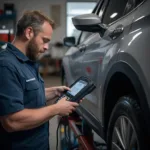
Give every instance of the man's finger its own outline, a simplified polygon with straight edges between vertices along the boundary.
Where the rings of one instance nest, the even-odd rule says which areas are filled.
[[[70,102],[73,104],[71,105],[75,107],[79,106],[79,104],[74,102]]]
[[[72,107],[72,111],[75,111],[75,107]]]
[[[59,88],[58,86],[58,91],[62,92],[66,90],[69,90],[70,92],[70,88],[65,86],[60,86]]]
[[[60,94],[57,90],[55,94],[58,96],[61,96],[61,92]]]
[[[70,90],[70,88],[66,86],[62,86],[62,89],[65,90]]]

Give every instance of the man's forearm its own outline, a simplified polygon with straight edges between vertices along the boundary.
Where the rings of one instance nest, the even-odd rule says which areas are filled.
[[[1,119],[2,124],[5,129],[9,132],[19,131],[24,130],[31,129],[39,126],[44,123],[50,119],[54,116],[58,114],[59,108],[58,109],[57,105],[52,105],[54,106],[49,106],[37,109],[25,109],[21,111],[15,113]]]

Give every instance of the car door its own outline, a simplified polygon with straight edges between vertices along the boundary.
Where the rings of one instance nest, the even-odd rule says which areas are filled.
[[[72,79],[69,84],[72,84],[75,80],[81,76],[82,64],[83,55],[82,55],[83,53],[82,52],[84,48],[84,42],[82,42],[86,40],[91,33],[87,32],[82,32],[79,38],[77,46],[73,47],[71,47],[67,53],[68,56],[70,52],[71,53],[69,61],[70,70]]]
[[[87,43],[93,43],[97,41],[98,40],[100,40],[96,38],[92,38],[92,36],[97,36],[98,34],[82,31],[84,32],[81,32],[80,36],[77,42],[77,46],[73,47],[70,48],[67,54],[67,56],[70,55],[69,60],[69,66],[70,70],[69,68],[71,74],[71,78],[70,79],[68,75],[69,80],[68,78],[68,83],[69,85],[73,83],[75,80],[81,76],[82,76],[82,65],[83,67],[82,62],[83,58],[82,58],[84,53],[85,47]],[[92,12],[92,13],[97,14],[99,10],[102,6],[103,2],[103,0],[100,0],[97,4]]]
[[[110,64],[111,59],[114,63],[117,57],[114,56],[116,55],[121,43],[123,42],[124,37],[129,31],[133,20],[133,16],[132,13],[128,14],[132,9],[134,7],[134,3],[133,0],[106,0],[102,8],[99,12],[100,19],[101,17],[102,19],[102,24],[104,24],[107,28],[107,29],[104,34],[100,39],[100,40],[93,43],[87,43],[82,59],[82,74],[89,77],[90,78],[94,81],[97,87],[95,91],[86,96],[81,106],[83,107],[89,112],[101,121],[102,119],[102,98],[101,87],[104,74],[103,73],[106,66]]]

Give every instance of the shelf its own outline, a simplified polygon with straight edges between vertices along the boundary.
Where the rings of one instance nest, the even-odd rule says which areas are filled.
[[[16,13],[13,13],[9,15],[7,14],[1,14],[0,16],[0,20],[11,19],[11,20],[15,20],[16,18]]]

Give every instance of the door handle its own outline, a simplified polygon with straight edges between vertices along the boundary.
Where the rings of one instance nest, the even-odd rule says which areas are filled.
[[[121,35],[123,33],[124,29],[123,25],[119,25],[114,29],[116,30],[114,30],[109,33],[109,37],[114,40],[115,39]]]
[[[86,49],[86,45],[84,44],[80,45],[79,44],[78,48],[80,52],[84,52]]]

